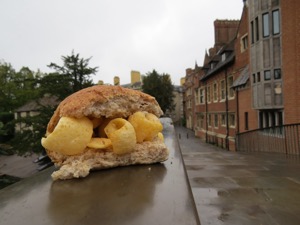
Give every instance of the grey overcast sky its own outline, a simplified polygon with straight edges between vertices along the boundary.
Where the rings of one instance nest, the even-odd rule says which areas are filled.
[[[40,70],[47,73],[53,71],[46,66],[52,62],[62,65],[61,56],[71,55],[72,50],[83,58],[92,57],[89,65],[93,67],[99,66],[97,74],[92,77],[94,81],[102,80],[106,83],[113,83],[113,76],[119,76],[121,84],[130,83],[130,70],[136,70],[143,74],[150,72],[154,69],[161,73],[167,73],[171,75],[173,84],[180,84],[180,78],[185,76],[185,68],[194,67],[196,61],[201,66],[203,62],[205,51],[214,45],[214,31],[213,22],[217,19],[240,19],[243,6],[243,0],[0,0],[0,27],[1,31],[0,40],[0,60],[9,63],[18,71],[24,65],[35,71]]]

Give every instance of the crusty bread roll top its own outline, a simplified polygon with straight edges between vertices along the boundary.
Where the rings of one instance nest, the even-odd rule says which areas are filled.
[[[117,86],[99,85],[83,89],[69,96],[60,103],[53,116],[48,124],[47,131],[51,133],[54,129],[60,118],[64,116],[69,117],[81,118],[83,116],[95,118],[99,118],[103,116],[107,118],[115,118],[119,117],[126,118],[138,111],[146,111],[160,117],[163,113],[155,98],[142,92]]]
[[[46,137],[54,131],[57,124],[62,117],[81,118],[85,117],[90,119],[99,118],[123,118],[127,120],[129,117],[137,112],[145,112],[153,114],[159,118],[163,113],[155,98],[142,92],[117,86],[112,86],[98,85],[81,90],[71,95],[60,103],[50,120],[47,127]],[[168,157],[169,152],[164,143],[162,138],[157,137],[150,141],[135,144],[133,151],[127,154],[116,154],[112,151],[98,150],[87,147],[82,153],[74,155],[65,155],[60,152],[46,149],[48,155],[51,159],[60,169],[52,174],[52,179],[68,179],[76,177],[84,177],[88,175],[90,170],[107,168],[137,164],[147,164],[165,161]]]

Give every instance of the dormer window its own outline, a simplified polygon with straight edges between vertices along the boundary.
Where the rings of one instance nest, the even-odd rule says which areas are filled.
[[[210,69],[211,69],[215,68],[216,64],[216,62],[212,62],[211,64],[210,62]]]
[[[226,60],[226,53],[223,53],[221,56],[221,58],[222,62]]]

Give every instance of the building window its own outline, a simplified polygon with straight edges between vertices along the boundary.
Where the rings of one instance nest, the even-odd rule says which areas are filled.
[[[252,20],[251,22],[251,42],[253,45],[254,41],[254,24]]]
[[[205,100],[204,93],[205,95],[204,90],[202,87],[199,91],[200,91],[200,95],[199,93],[200,97],[199,95],[200,99],[200,104],[204,104],[205,102]]]
[[[210,69],[214,69],[216,65],[216,62],[212,62],[211,64],[210,62]]]
[[[229,76],[228,79],[228,87],[229,91],[228,89],[229,97],[229,98],[233,98],[234,96],[234,91],[232,87],[233,85],[233,76]]]
[[[275,69],[274,72],[274,79],[281,79],[281,69]]]
[[[252,79],[253,77],[252,81],[253,79],[253,83],[256,83],[256,75],[254,74],[252,74]]]
[[[211,102],[211,90],[210,86],[207,86],[207,101],[210,102]]]
[[[259,122],[260,128],[267,128],[277,126],[282,126],[283,124],[283,116],[282,111],[272,110],[263,110],[259,112]]]
[[[248,130],[249,129],[248,124],[248,112],[246,112],[244,113],[245,125],[245,130]]]
[[[231,127],[235,127],[235,114],[234,113],[230,113],[229,116],[229,126]]]
[[[203,129],[204,127],[204,115],[202,114],[198,114],[197,117],[197,124],[198,128],[199,128]]]
[[[244,52],[248,47],[248,35],[246,35],[242,37],[241,40],[241,52]]]
[[[262,15],[263,21],[263,25],[262,23],[263,27],[263,37],[268,37],[270,35],[269,26],[270,28],[269,23],[269,13],[266,13]]]
[[[274,10],[272,13],[272,22],[273,22],[272,26],[273,30],[273,34],[275,35],[280,33],[280,23],[279,14],[279,10]]]
[[[220,96],[221,100],[225,100],[225,94],[226,96],[225,89],[225,80],[221,80],[220,87]]]
[[[217,90],[217,83],[214,83],[213,86],[213,99],[215,102],[218,101]]]
[[[221,56],[221,60],[222,62],[226,60],[226,53],[223,53]]]
[[[258,72],[257,75],[257,82],[260,82],[261,80],[260,72]]]
[[[207,118],[208,122],[207,120],[207,123],[210,128],[211,124],[211,114],[209,114]]]
[[[259,39],[259,21],[257,16],[255,19],[255,27],[256,37],[256,41],[260,40]]]
[[[270,70],[266,70],[268,71],[264,71],[264,80],[270,80],[271,78],[271,74]]]
[[[214,127],[216,127],[217,129],[218,125],[218,114],[214,114]]]
[[[272,0],[272,4],[273,8],[274,6],[278,6],[279,4],[279,0]]]
[[[191,100],[187,100],[189,101],[186,103],[188,103],[187,106],[188,109],[192,109],[190,108],[192,107]]]
[[[195,100],[194,101],[196,105],[199,104],[199,89],[195,89],[195,95],[194,96]]]
[[[221,126],[225,127],[226,125],[226,114],[221,114]]]

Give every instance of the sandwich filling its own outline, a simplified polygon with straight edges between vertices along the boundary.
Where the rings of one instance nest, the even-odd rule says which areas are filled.
[[[107,118],[103,117],[97,118],[81,117],[83,118],[65,117],[61,117],[53,131],[53,132],[47,134],[45,138],[42,138],[42,146],[48,150],[60,153],[67,156],[71,156],[81,154],[88,150],[92,149],[96,151],[111,151],[119,156],[134,151],[136,143],[142,143],[146,141],[152,141],[158,138],[163,141],[163,136],[161,132],[163,127],[158,118],[154,114],[143,111],[139,111],[130,116],[126,119],[122,118]]]

